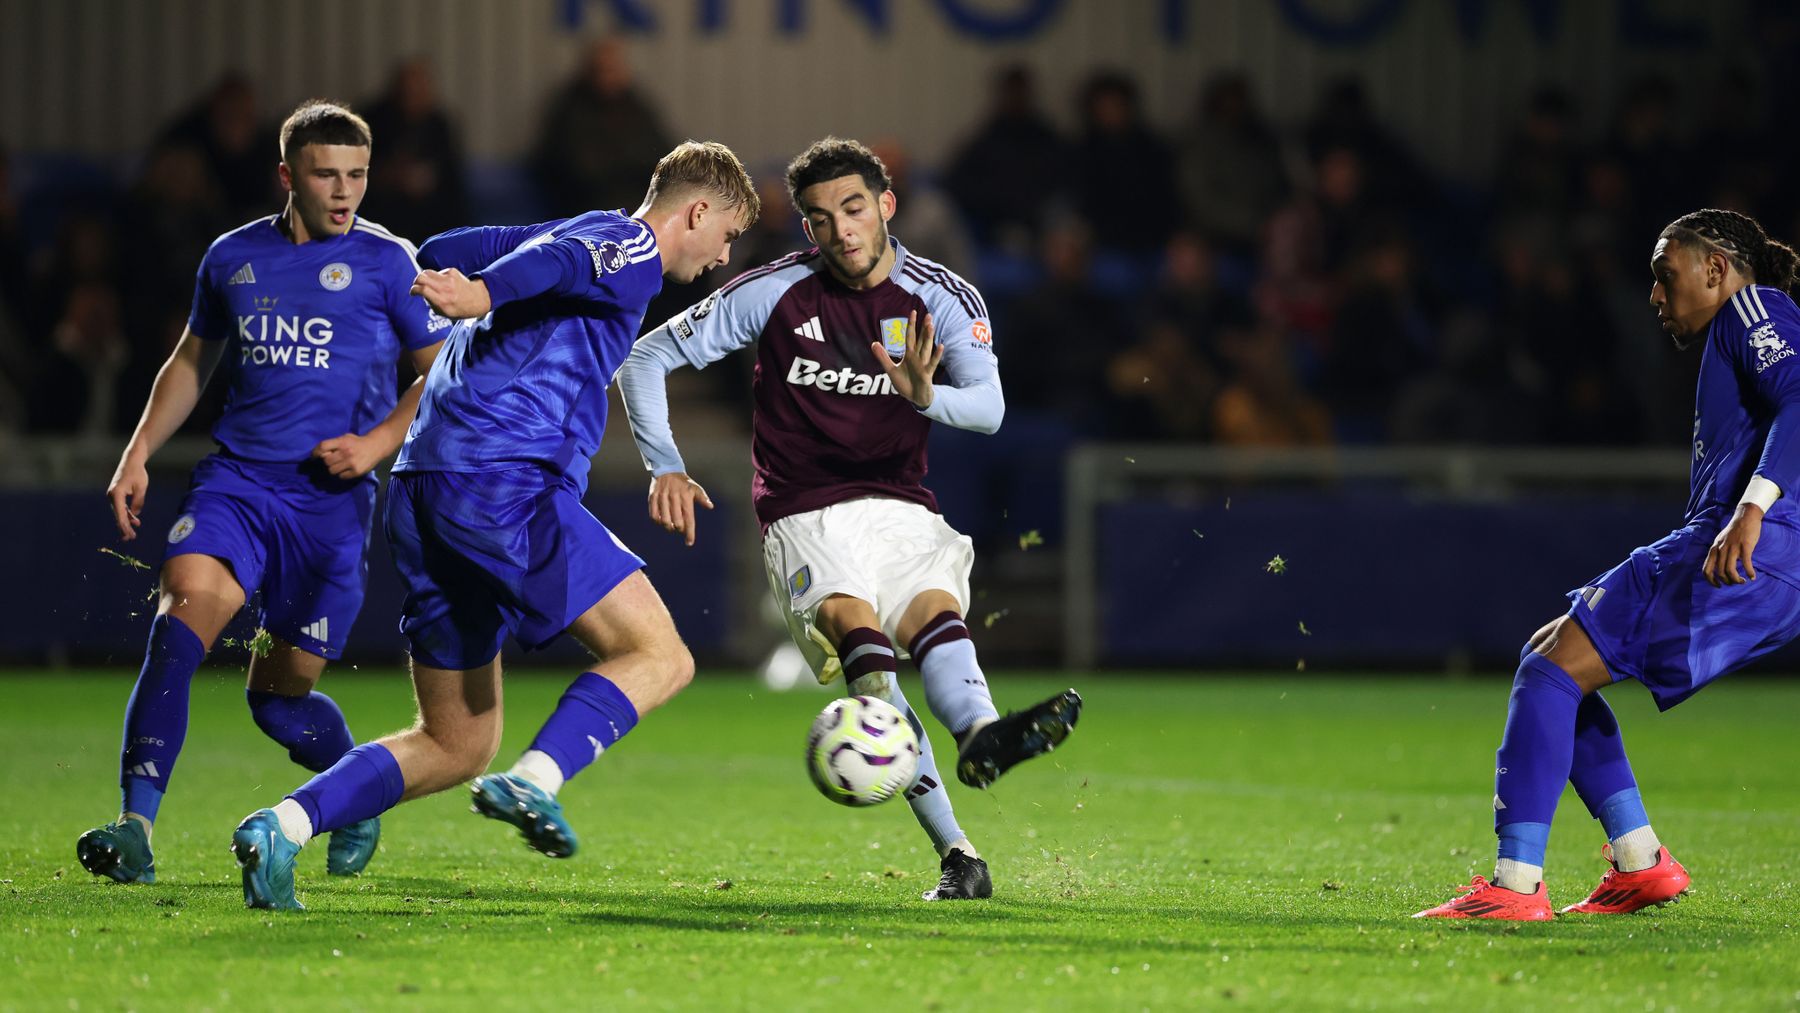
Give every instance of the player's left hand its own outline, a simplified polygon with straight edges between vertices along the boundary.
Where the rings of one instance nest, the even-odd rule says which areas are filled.
[[[697,533],[697,519],[696,504],[711,510],[715,506],[703,488],[684,472],[672,472],[656,476],[652,481],[649,496],[649,513],[652,520],[666,530],[683,536],[688,547],[694,546]]]
[[[944,349],[936,342],[934,322],[929,312],[924,316],[922,334],[917,310],[908,317],[905,352],[896,364],[880,341],[872,342],[870,347],[896,391],[920,409],[928,408],[934,398],[933,377],[943,359]]]
[[[484,279],[470,279],[456,268],[443,270],[423,270],[416,277],[409,291],[424,298],[431,308],[443,316],[453,320],[484,317],[492,308],[492,300]]]
[[[1754,504],[1744,503],[1739,505],[1730,521],[1715,538],[1703,564],[1703,574],[1711,586],[1739,585],[1755,579],[1757,575],[1752,562],[1753,552],[1759,539],[1764,511]]]
[[[353,479],[362,477],[374,469],[387,454],[380,441],[351,433],[347,433],[338,437],[324,440],[315,447],[311,456],[322,461],[333,476],[342,479]]]

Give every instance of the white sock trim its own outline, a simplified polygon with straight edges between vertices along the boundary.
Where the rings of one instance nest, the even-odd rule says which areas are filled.
[[[1621,872],[1634,872],[1652,868],[1656,863],[1662,846],[1651,826],[1647,825],[1627,832],[1611,842],[1614,861]]]
[[[1543,866],[1530,865],[1511,859],[1501,858],[1497,860],[1493,880],[1495,884],[1512,891],[1529,895],[1535,893],[1543,878]]]
[[[282,801],[272,808],[278,820],[283,835],[298,846],[304,847],[315,833],[311,821],[303,807],[293,799],[289,798]]]
[[[565,779],[558,764],[548,754],[538,750],[526,750],[507,773],[531,783],[553,798],[565,783]]]

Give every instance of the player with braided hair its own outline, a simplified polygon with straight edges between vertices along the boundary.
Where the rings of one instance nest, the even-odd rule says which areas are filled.
[[[1620,914],[1670,902],[1686,891],[1690,877],[1653,832],[1614,717],[1598,689],[1628,678],[1642,683],[1664,711],[1711,682],[1800,636],[1800,365],[1793,344],[1800,340],[1800,311],[1791,297],[1800,257],[1746,215],[1710,208],[1682,216],[1662,231],[1653,250],[1651,302],[1663,329],[1681,350],[1703,341],[1694,419],[1690,498],[1680,527],[1570,594],[1570,611],[1540,629],[1523,649],[1496,764],[1494,811],[1499,854],[1493,882],[1477,874],[1457,898],[1414,916],[1544,921],[1553,917],[1542,875],[1549,826],[1566,780],[1607,833],[1601,853],[1611,866],[1587,900],[1563,908],[1563,913]]]

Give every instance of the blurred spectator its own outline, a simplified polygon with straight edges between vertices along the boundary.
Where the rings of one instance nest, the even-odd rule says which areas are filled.
[[[1350,442],[1374,442],[1385,438],[1386,418],[1403,378],[1415,374],[1427,362],[1433,336],[1430,319],[1421,296],[1415,257],[1404,232],[1397,229],[1372,228],[1361,236],[1359,246],[1345,273],[1343,295],[1339,303],[1319,379],[1319,390],[1333,414],[1338,440]]]
[[[1499,212],[1503,216],[1535,214],[1559,219],[1574,211],[1580,186],[1583,154],[1575,140],[1574,104],[1566,92],[1553,86],[1540,89],[1530,97],[1523,120],[1502,145],[1499,163],[1494,174]]]
[[[1189,221],[1214,241],[1238,253],[1249,253],[1258,243],[1263,225],[1282,203],[1287,187],[1280,148],[1275,134],[1255,104],[1248,77],[1239,71],[1214,76],[1203,88],[1193,127],[1179,139],[1177,182],[1183,207]]]
[[[128,348],[127,368],[121,382],[120,400],[126,404],[143,404],[159,368],[176,344],[188,317],[197,269],[214,238],[244,222],[230,217],[197,149],[182,145],[166,145],[153,149],[123,206],[120,221],[121,231],[134,248],[158,250],[157,257],[135,260],[131,270],[120,273],[120,296]],[[280,209],[273,202],[259,210],[264,216]]]
[[[1631,387],[1620,379],[1618,364],[1619,339],[1601,301],[1594,298],[1590,280],[1579,275],[1571,257],[1556,244],[1552,230],[1539,226],[1518,226],[1500,234],[1497,251],[1501,296],[1491,312],[1502,341],[1520,357],[1517,376],[1546,404],[1541,437],[1557,443],[1606,444],[1629,442],[1635,438],[1635,407]]]
[[[228,215],[236,221],[273,212],[282,203],[277,174],[278,146],[275,130],[259,127],[255,87],[247,76],[236,70],[225,73],[203,99],[163,131],[156,144],[157,149],[178,144],[197,150],[218,191],[223,195]]]
[[[1218,443],[1231,446],[1254,447],[1287,447],[1329,445],[1331,435],[1331,421],[1325,407],[1303,390],[1294,371],[1288,340],[1278,328],[1265,323],[1259,326],[1235,326],[1222,333],[1220,347],[1232,374],[1213,405],[1213,432]]]
[[[754,174],[762,210],[757,222],[732,246],[731,263],[722,271],[708,272],[703,278],[713,275],[723,275],[720,284],[742,272],[768,263],[786,254],[810,248],[813,244],[806,236],[786,185],[785,174],[778,168]]]
[[[944,176],[944,187],[956,199],[980,243],[1022,254],[1034,248],[1047,213],[1063,184],[1063,168],[1067,162],[1068,147],[1037,107],[1032,72],[1023,65],[1010,65],[996,74],[988,117],[954,155]]]
[[[911,251],[927,259],[940,263],[971,282],[978,284],[970,236],[952,202],[940,190],[921,182],[913,171],[912,161],[896,139],[878,140],[870,146],[887,168],[896,198],[896,216],[889,229]]]
[[[1483,314],[1468,310],[1452,316],[1439,336],[1436,365],[1402,385],[1395,399],[1388,426],[1389,436],[1399,443],[1485,444],[1510,445],[1532,442],[1542,437],[1544,405],[1519,382],[1513,361]]]
[[[32,423],[34,430],[103,436],[123,429],[124,409],[117,382],[131,355],[122,327],[117,292],[101,281],[84,281],[70,287],[62,312],[51,333],[52,341],[32,389]]]
[[[0,433],[20,430],[26,425],[25,392],[33,364],[33,354],[26,340],[23,324],[29,281],[26,272],[26,249],[19,217],[19,205],[15,191],[10,152],[0,144]]]
[[[1331,149],[1346,149],[1354,153],[1367,173],[1369,202],[1378,206],[1410,208],[1416,217],[1429,215],[1435,202],[1433,183],[1410,149],[1377,118],[1360,79],[1345,75],[1329,82],[1322,92],[1318,105],[1303,130],[1308,155],[1317,163]]]
[[[411,58],[399,64],[386,92],[363,111],[374,141],[371,151],[371,185],[360,213],[416,243],[445,230],[470,222],[463,152],[455,128],[441,105],[431,64],[424,58]]]
[[[37,431],[100,433],[116,429],[121,414],[116,379],[129,357],[129,346],[121,327],[121,315],[115,283],[117,256],[111,223],[97,214],[79,213],[64,220],[53,247],[31,265],[37,306],[29,324],[35,363],[28,394],[30,427]]]
[[[1167,319],[1152,319],[1137,342],[1114,355],[1106,367],[1109,392],[1108,435],[1114,439],[1202,441],[1210,435],[1212,402],[1219,389],[1219,378],[1194,336]]]
[[[1622,96],[1610,126],[1606,142],[1606,154],[1631,168],[1635,234],[1654,236],[1674,218],[1696,207],[1690,168],[1694,163],[1675,129],[1674,88],[1665,78],[1650,76],[1635,81]]]
[[[1074,148],[1074,208],[1090,226],[1097,247],[1136,254],[1156,249],[1166,240],[1174,225],[1167,210],[1175,206],[1172,157],[1169,146],[1142,122],[1135,82],[1120,72],[1107,71],[1090,78],[1081,95],[1082,133]]]
[[[1071,427],[1076,436],[1099,436],[1105,433],[1101,407],[1105,391],[1105,363],[1129,328],[1122,308],[1094,287],[1090,271],[1092,236],[1084,224],[1070,219],[1052,226],[1043,236],[1043,257],[1046,275],[1040,285],[1015,301],[996,330],[1010,423],[1014,413],[1052,415]]]
[[[562,217],[596,209],[635,209],[644,197],[645,183],[656,162],[673,147],[653,110],[634,88],[624,45],[611,37],[590,42],[578,72],[549,100],[533,156],[534,169],[551,217]]]
[[[1365,199],[1365,171],[1361,156],[1350,147],[1329,147],[1321,151],[1314,164],[1310,185],[1300,191],[1266,226],[1262,276],[1257,289],[1258,307],[1278,325],[1308,335],[1313,345],[1322,345],[1328,336],[1344,270],[1354,241],[1373,227],[1375,219]]]

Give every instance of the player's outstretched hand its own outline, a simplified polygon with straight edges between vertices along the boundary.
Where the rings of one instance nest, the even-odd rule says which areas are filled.
[[[921,409],[928,407],[933,399],[933,377],[942,361],[944,349],[936,343],[934,322],[929,312],[924,317],[922,334],[917,310],[909,315],[906,337],[906,350],[899,362],[893,361],[881,342],[872,342],[870,347],[897,392]]]
[[[385,450],[378,440],[352,433],[347,433],[338,437],[324,440],[315,447],[311,456],[320,459],[334,477],[348,480],[362,477],[374,469],[386,455]]]
[[[148,477],[144,463],[128,455],[122,458],[107,489],[107,496],[123,540],[130,541],[136,538],[136,529],[141,525],[140,515],[147,497]]]
[[[1757,575],[1752,562],[1753,552],[1759,539],[1764,511],[1754,504],[1739,504],[1731,520],[1716,537],[1703,564],[1703,575],[1712,586],[1737,585],[1756,579]]]
[[[422,296],[434,311],[450,319],[478,318],[486,315],[492,308],[491,297],[484,280],[478,279],[471,280],[454,268],[443,270],[423,270],[416,277],[411,289],[412,294]]]
[[[715,507],[703,488],[682,471],[656,476],[652,481],[649,494],[649,513],[652,521],[671,532],[683,535],[687,546],[692,546],[695,542],[697,531],[696,503],[710,510]]]

